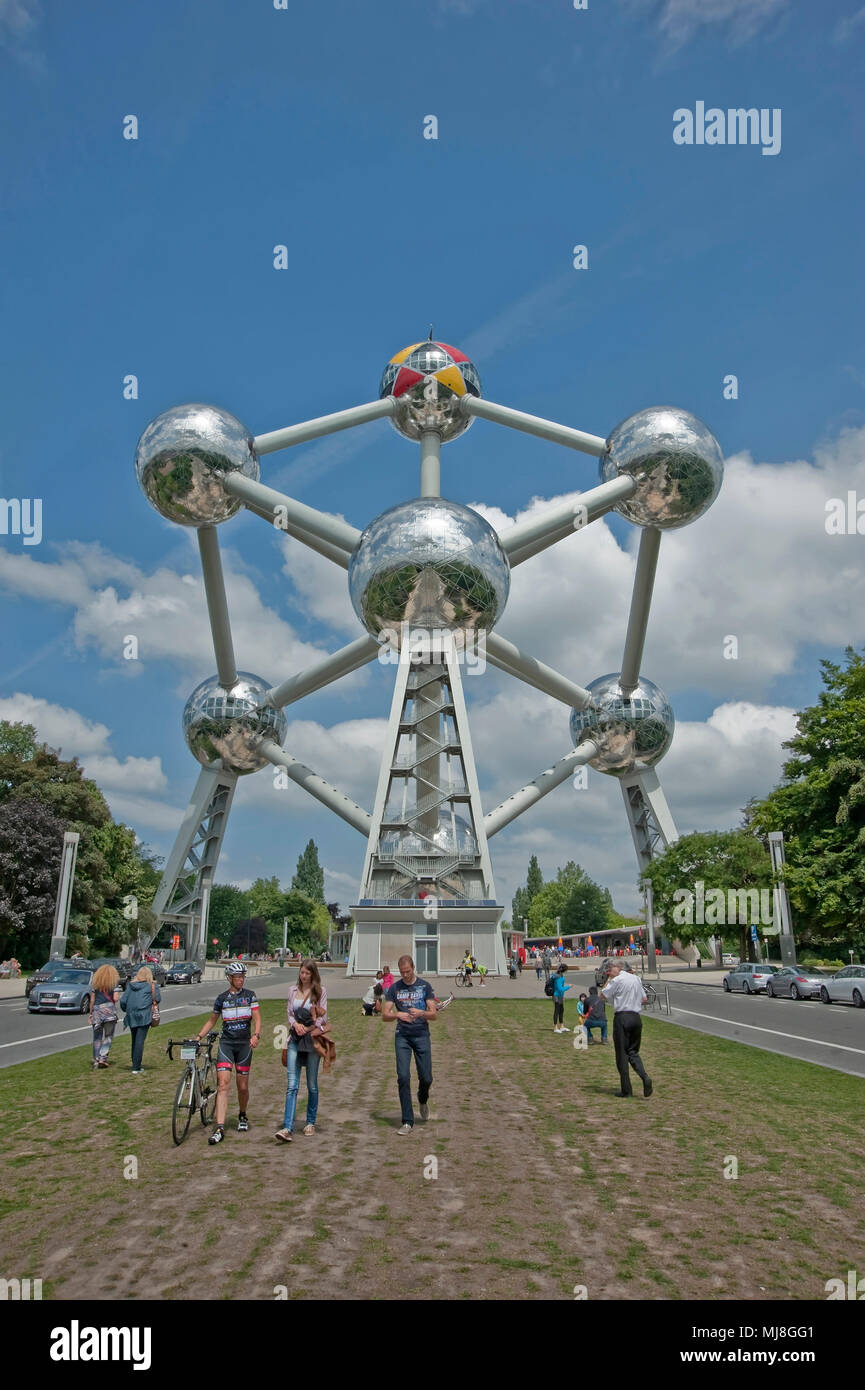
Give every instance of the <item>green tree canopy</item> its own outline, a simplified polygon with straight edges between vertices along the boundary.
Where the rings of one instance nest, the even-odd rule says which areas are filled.
[[[719,832],[697,832],[684,836],[672,844],[644,870],[644,876],[652,883],[654,912],[664,918],[664,931],[667,936],[680,939],[684,943],[739,932],[740,957],[754,959],[753,948],[747,928],[753,917],[754,897],[730,899],[730,889],[736,894],[771,888],[773,877],[767,849],[758,837],[746,829]],[[711,911],[702,913],[704,920],[700,923],[696,900],[698,882],[702,882],[704,895],[720,890],[724,895],[724,911],[727,927]],[[689,912],[685,893],[694,894],[694,911]],[[732,903],[737,920],[731,922],[729,908]]]
[[[783,830],[787,864],[785,878],[794,914],[794,933],[800,942],[815,946],[853,946],[865,952],[865,699],[865,659],[850,646],[844,652],[844,664],[821,661],[823,687],[815,704],[798,713],[797,733],[785,746],[794,754],[784,765],[782,783],[762,801],[751,802],[746,812],[747,823],[760,833]]]
[[[292,880],[292,889],[304,894],[314,902],[324,904],[324,872],[319,863],[317,846],[311,838],[298,859],[296,870]]]
[[[207,945],[210,952],[213,938],[217,938],[218,944],[213,950],[219,954],[227,953],[237,922],[254,915],[249,895],[234,884],[216,884],[212,889],[208,914]]]
[[[555,879],[546,883],[536,895],[528,911],[530,936],[549,936],[557,934],[556,918],[559,917],[559,931],[563,935],[579,932],[592,932],[602,930],[607,924],[605,905],[601,889],[574,861],[569,861],[563,868],[559,868]]]

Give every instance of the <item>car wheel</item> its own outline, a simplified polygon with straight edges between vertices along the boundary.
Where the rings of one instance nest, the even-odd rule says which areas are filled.
[[[727,978],[725,977],[722,982],[724,992],[730,992],[731,987]]]
[[[802,998],[800,992],[795,984],[791,985],[790,996],[792,1000],[797,1001]]]
[[[752,992],[750,984],[747,979],[743,981],[743,993],[750,995]]]
[[[80,1014],[85,1014],[89,1013],[90,1007],[90,1003],[89,996],[85,996],[79,1009]]]
[[[766,987],[765,992],[767,996],[772,998],[776,997],[774,988],[773,984],[769,982]]]
[[[827,988],[824,985],[821,989],[820,994],[821,999],[824,1004],[831,1004],[833,1002]]]
[[[852,1001],[857,1008],[863,1008],[863,999],[862,995],[858,989],[854,989],[852,993]]]

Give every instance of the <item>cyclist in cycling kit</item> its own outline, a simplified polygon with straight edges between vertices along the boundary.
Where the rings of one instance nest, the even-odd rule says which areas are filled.
[[[261,1028],[259,1005],[254,992],[244,987],[246,967],[242,962],[233,962],[224,968],[230,987],[217,997],[210,1018],[197,1036],[199,1041],[207,1035],[220,1019],[222,1028],[217,1060],[218,1089],[215,1110],[215,1127],[208,1141],[212,1146],[223,1141],[232,1069],[236,1072],[239,1111],[237,1127],[238,1132],[248,1132],[249,1124],[246,1110],[249,1093],[249,1075],[253,1051],[258,1044]]]

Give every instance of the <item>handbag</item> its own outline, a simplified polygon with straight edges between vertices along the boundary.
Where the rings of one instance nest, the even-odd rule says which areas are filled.
[[[151,1026],[159,1026],[161,1019],[158,1005],[155,999],[155,986],[151,984],[152,998]]]

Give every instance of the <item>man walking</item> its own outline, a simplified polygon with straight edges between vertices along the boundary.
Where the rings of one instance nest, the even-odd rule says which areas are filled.
[[[542,962],[544,973],[545,983],[549,981],[552,967],[552,956],[549,947],[545,946],[543,951]]]
[[[610,966],[609,981],[601,992],[602,997],[612,1002],[614,1010],[613,1037],[616,1061],[622,1089],[614,1094],[621,1097],[629,1097],[633,1095],[629,1071],[629,1064],[643,1081],[643,1096],[650,1097],[653,1090],[653,1084],[646,1072],[639,1053],[642,1031],[641,1012],[646,999],[642,983],[635,975],[621,965],[617,963]]]
[[[405,1136],[412,1132],[414,1120],[411,1092],[410,1063],[414,1053],[418,1077],[418,1101],[421,1119],[427,1121],[429,1114],[428,1099],[432,1078],[429,1020],[436,1018],[437,1009],[434,991],[429,983],[416,975],[412,957],[403,954],[398,961],[400,977],[386,990],[382,1016],[385,1022],[396,1021],[395,1051],[402,1124],[397,1133]]]

